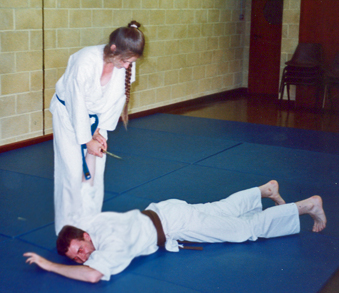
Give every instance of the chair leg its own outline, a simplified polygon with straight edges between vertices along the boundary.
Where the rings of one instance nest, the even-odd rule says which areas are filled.
[[[282,92],[283,90],[283,88],[285,84],[284,79],[285,81],[285,73],[286,69],[283,70],[285,71],[283,71],[281,80],[280,85],[279,92]]]
[[[280,99],[279,100],[280,106],[281,108],[283,98],[284,92],[285,83],[282,83],[280,91]]]
[[[288,108],[290,108],[290,86],[287,82],[287,86],[286,84],[287,88],[288,103]]]
[[[328,100],[330,100],[331,104],[331,110],[333,110],[333,100],[331,94],[331,89],[329,86],[328,96]]]
[[[324,109],[326,100],[328,93],[328,84],[326,84],[324,88],[324,92],[322,104],[322,109]]]
[[[322,92],[322,88],[323,89],[321,85],[316,85],[316,98],[314,106],[314,110],[317,111],[318,107],[320,106],[321,100],[321,96],[323,96]]]
[[[327,96],[329,101],[330,99],[331,105],[331,110],[333,110],[333,100],[331,96],[331,85],[328,85],[328,89]]]

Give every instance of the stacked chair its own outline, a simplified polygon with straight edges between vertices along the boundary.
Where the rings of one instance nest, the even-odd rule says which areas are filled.
[[[280,87],[280,104],[283,98],[285,85],[287,89],[288,102],[290,105],[290,85],[316,86],[317,90],[317,101],[322,91],[323,78],[322,61],[322,49],[321,44],[311,43],[299,43],[293,55],[291,60],[285,63],[286,65],[283,71]]]
[[[330,101],[331,99],[331,105],[333,109],[333,103],[331,97],[331,88],[335,86],[339,86],[339,51],[335,56],[335,57],[332,63],[324,69],[324,95],[322,104],[322,108],[326,107],[325,106],[326,99],[327,97]]]

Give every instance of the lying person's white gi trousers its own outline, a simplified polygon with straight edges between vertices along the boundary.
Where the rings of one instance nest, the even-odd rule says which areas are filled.
[[[288,235],[299,233],[300,229],[299,213],[296,204],[292,203],[271,207],[262,211],[261,194],[260,189],[256,187],[250,189],[238,192],[222,200],[213,203],[197,204],[188,204],[184,201],[172,199],[155,204],[153,202],[147,209],[153,210],[159,215],[166,237],[166,249],[170,251],[178,251],[178,244],[176,240],[184,240],[196,242],[205,242],[209,243],[226,242],[243,242],[247,240],[255,240],[260,237],[264,238],[268,238]]]

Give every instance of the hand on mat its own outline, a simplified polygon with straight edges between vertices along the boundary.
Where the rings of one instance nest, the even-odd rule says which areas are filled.
[[[93,135],[92,139],[98,141],[101,145],[102,143],[103,149],[105,149],[106,151],[107,147],[107,142],[105,138],[105,137],[102,136],[99,131],[101,129],[97,128]]]
[[[45,270],[49,271],[50,266],[52,263],[46,259],[40,256],[35,253],[29,252],[28,252],[23,255],[23,256],[28,257],[26,261],[26,263],[28,263],[31,265],[33,263],[37,264],[39,267]]]

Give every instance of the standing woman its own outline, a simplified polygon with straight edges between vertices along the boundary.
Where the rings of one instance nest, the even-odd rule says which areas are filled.
[[[70,56],[65,73],[56,84],[56,92],[51,100],[50,110],[53,115],[54,147],[54,192],[55,228],[57,235],[64,225],[74,225],[81,217],[94,215],[101,212],[104,193],[104,184],[103,179],[106,156],[101,152],[107,149],[107,132],[115,129],[121,114],[125,126],[128,120],[128,108],[130,84],[135,81],[135,61],[142,56],[145,42],[143,33],[139,30],[140,24],[133,20],[125,27],[119,28],[112,32],[107,45],[92,46],[84,48]],[[94,164],[95,170],[95,175],[92,179],[86,164],[85,157],[85,152],[95,156]],[[84,180],[84,173],[86,178],[91,180]]]

